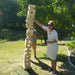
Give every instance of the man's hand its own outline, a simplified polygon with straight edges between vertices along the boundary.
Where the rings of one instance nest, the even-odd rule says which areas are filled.
[[[43,24],[39,23],[37,20],[33,19],[34,22],[41,27],[42,27]]]
[[[49,44],[56,43],[57,41],[56,40],[52,41],[48,41],[47,39],[46,43]]]
[[[53,42],[49,41],[46,41],[47,44],[51,44]]]

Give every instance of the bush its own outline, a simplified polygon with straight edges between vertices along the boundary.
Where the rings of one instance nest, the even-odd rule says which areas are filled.
[[[74,50],[75,50],[75,41],[71,41],[71,43],[67,44],[68,47]]]
[[[0,39],[5,40],[5,39],[8,40],[12,41],[21,39],[25,39],[26,35],[25,37],[26,32],[23,30],[11,29],[2,28],[1,30],[0,28]]]

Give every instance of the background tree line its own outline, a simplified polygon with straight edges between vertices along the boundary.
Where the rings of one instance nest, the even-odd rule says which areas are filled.
[[[17,14],[20,10],[21,9],[17,2],[17,0],[0,0],[0,27],[3,28],[9,28],[18,29],[23,28],[21,29],[25,28],[24,22],[25,18],[24,16],[18,16],[18,14]]]
[[[0,28],[10,28],[18,30],[18,29],[22,30],[26,30],[25,23],[25,21],[27,13],[28,8],[28,4],[32,4],[36,5],[36,12],[35,19],[41,23],[45,25],[47,25],[48,21],[50,20],[54,20],[55,24],[55,28],[58,32],[59,36],[59,40],[61,40],[65,38],[65,37],[70,35],[70,36],[74,38],[75,36],[75,25],[74,27],[75,23],[75,1],[73,0],[31,0],[33,1],[29,0],[0,0]],[[46,41],[47,38],[45,34],[46,34],[46,31],[45,31],[38,26],[34,24],[34,28],[36,29],[38,34],[36,35],[41,35],[37,38],[44,39]]]

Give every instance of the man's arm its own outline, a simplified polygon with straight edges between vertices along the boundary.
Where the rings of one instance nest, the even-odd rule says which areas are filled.
[[[41,27],[42,27],[42,24],[35,20],[34,21],[35,23]]]
[[[48,45],[49,44],[56,43],[58,41],[55,40],[53,41],[46,41]]]

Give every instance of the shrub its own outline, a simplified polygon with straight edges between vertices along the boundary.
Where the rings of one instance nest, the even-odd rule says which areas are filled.
[[[75,50],[75,41],[72,41],[68,44],[67,45],[68,47],[74,50]]]

